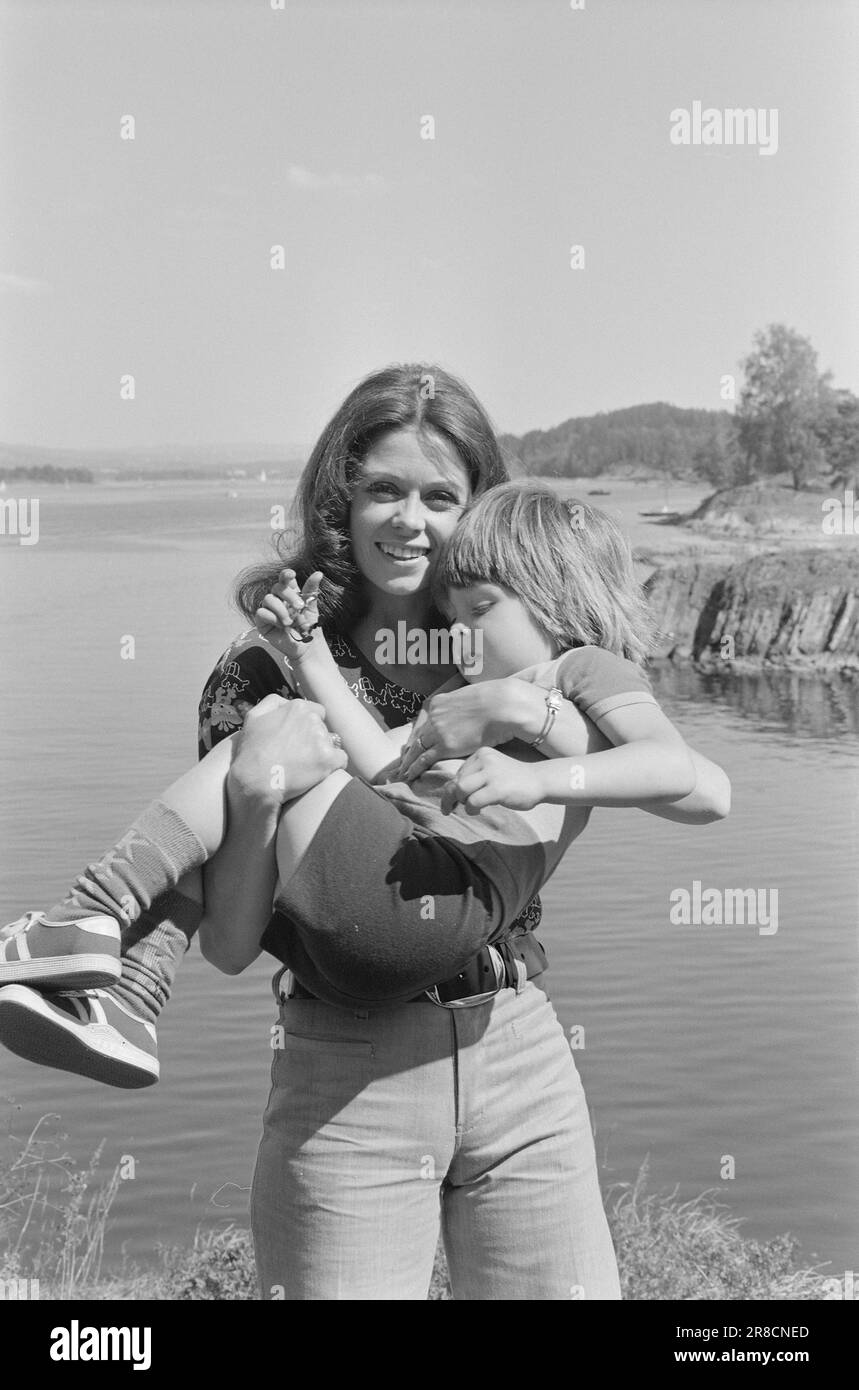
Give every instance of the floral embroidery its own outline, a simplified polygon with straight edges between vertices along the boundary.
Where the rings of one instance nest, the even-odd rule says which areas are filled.
[[[224,677],[215,689],[208,713],[208,718],[210,725],[220,730],[231,732],[242,724],[244,715],[251,706],[245,701],[236,704],[239,693],[247,688],[249,681],[241,678],[241,669],[235,661],[224,662],[221,668]]]
[[[340,633],[331,631],[325,633],[331,651],[336,660],[339,658],[354,657],[355,653],[347,643]]]
[[[535,931],[539,927],[542,917],[542,903],[538,894],[527,905],[515,920],[510,930],[510,936],[517,936],[522,935]]]
[[[369,676],[360,676],[353,682],[346,681],[356,697],[375,707],[388,707],[396,710],[410,719],[416,718],[424,702],[425,697],[398,685],[379,674],[378,682]],[[360,663],[360,653],[341,633],[326,632],[326,637],[333,656],[338,663],[346,662],[356,665]]]
[[[239,636],[221,655],[203,693],[199,708],[199,742],[202,750],[209,751],[214,745],[213,731],[221,736],[227,736],[242,726],[247,713],[263,695],[250,692],[252,671],[245,676],[239,657],[255,648],[264,649],[255,630],[248,630]],[[284,683],[277,693],[292,699],[293,693]],[[271,651],[271,659],[276,661],[276,653]]]

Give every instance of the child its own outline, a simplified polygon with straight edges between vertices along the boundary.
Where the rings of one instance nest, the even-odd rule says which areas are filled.
[[[583,756],[547,759],[518,742],[432,765],[432,750],[406,746],[403,764],[414,780],[393,779],[412,727],[383,732],[346,687],[315,621],[316,576],[300,596],[291,570],[257,613],[259,629],[289,658],[298,692],[325,705],[326,717],[349,758],[330,742],[330,774],[311,786],[289,786],[294,799],[281,816],[277,838],[278,908],[287,921],[280,935],[267,930],[262,944],[290,966],[305,990],[333,1004],[370,1007],[409,1000],[460,970],[486,944],[499,940],[585,827],[591,807],[682,799],[696,784],[689,749],[658,707],[634,658],[645,656],[646,614],[625,540],[608,517],[580,503],[568,504],[540,485],[503,484],[480,497],[462,518],[440,561],[434,584],[439,604],[480,642],[482,665],[463,668],[461,685],[516,674],[547,689],[546,718],[536,746],[549,736],[561,695],[577,704],[615,747],[578,741],[572,752],[597,746]],[[115,1062],[91,1071],[87,1050],[74,1045],[83,1011],[80,988],[108,984],[118,975],[119,923],[133,921],[216,851],[225,831],[223,787],[230,761],[227,739],[150,806],[107,857],[86,871],[63,902],[46,914],[28,914],[5,930],[0,953],[0,994],[0,1040],[22,1055],[120,1085],[150,1085],[158,1076],[154,1026],[138,1017],[136,1033],[116,1029]],[[89,1012],[105,1030],[112,1025],[97,1000],[111,993],[97,988]],[[45,1001],[23,982],[61,992]],[[249,963],[261,949],[257,941],[243,945]]]

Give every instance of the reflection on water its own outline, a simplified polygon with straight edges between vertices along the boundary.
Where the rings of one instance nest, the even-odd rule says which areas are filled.
[[[754,672],[733,672],[728,669],[704,672],[663,662],[654,668],[652,675],[655,688],[666,697],[681,701],[712,701],[750,721],[753,727],[798,737],[836,739],[841,736],[859,734],[859,672],[831,673],[797,672],[777,669]]]

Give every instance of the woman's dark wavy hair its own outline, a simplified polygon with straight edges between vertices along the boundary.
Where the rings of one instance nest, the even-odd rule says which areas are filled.
[[[368,375],[352,390],[322,432],[301,475],[292,507],[290,529],[274,536],[276,560],[252,566],[238,575],[234,597],[239,608],[249,620],[286,565],[295,570],[300,585],[317,569],[325,576],[320,592],[319,612],[322,624],[342,630],[359,617],[366,606],[362,577],[353,559],[349,529],[350,503],[364,457],[387,432],[408,427],[443,438],[456,452],[468,473],[473,497],[510,478],[492,423],[472,391],[458,378],[432,363],[393,364]],[[437,625],[446,625],[439,613]]]

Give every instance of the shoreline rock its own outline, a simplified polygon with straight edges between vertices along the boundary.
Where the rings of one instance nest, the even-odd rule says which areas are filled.
[[[645,584],[657,628],[653,658],[692,662],[705,669],[730,665],[739,669],[756,669],[762,666],[814,671],[859,669],[859,547],[796,549],[763,553],[738,563],[702,558],[682,561],[658,569]]]

